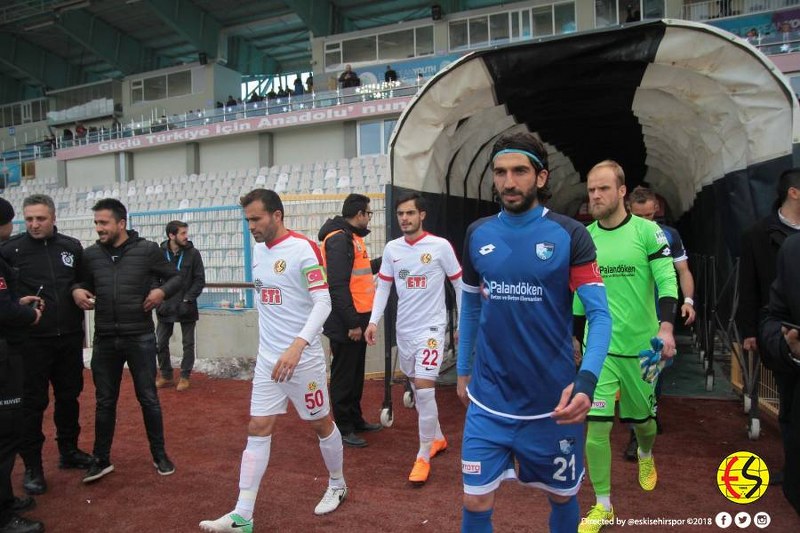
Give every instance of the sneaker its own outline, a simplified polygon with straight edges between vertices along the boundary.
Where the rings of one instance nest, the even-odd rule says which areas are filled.
[[[59,469],[88,469],[91,465],[93,461],[93,456],[79,449],[75,448],[67,452],[60,454],[59,463]]]
[[[655,488],[657,481],[657,472],[652,454],[648,459],[638,458],[638,477],[641,488],[646,491],[651,491]]]
[[[177,385],[176,389],[179,393],[186,390],[190,387],[190,383],[189,378],[187,378],[181,377]]]
[[[199,526],[203,531],[212,532],[249,533],[253,533],[253,520],[247,520],[234,512],[230,512],[215,520],[205,520],[200,522]]]
[[[430,452],[430,459],[441,453],[447,450],[448,444],[446,438],[443,437],[442,439],[433,441]]]
[[[161,375],[156,377],[155,386],[156,384],[156,388],[163,388],[174,385],[174,380],[171,378],[167,378]]]
[[[629,461],[636,461],[638,458],[638,443],[635,432],[632,429],[630,432],[630,439],[624,451],[624,458]]]
[[[90,483],[95,481],[114,471],[114,466],[107,460],[102,460],[95,457],[93,464],[89,467],[83,480],[83,483]]]
[[[165,455],[161,457],[156,459],[155,458],[153,463],[158,472],[159,475],[165,476],[173,474],[175,471],[175,467],[172,461]]]
[[[589,512],[585,518],[581,519],[578,529],[578,533],[598,533],[605,525],[613,525],[615,516],[614,514],[613,507],[609,510],[606,510],[602,504],[595,504],[589,511]]]
[[[329,486],[322,498],[315,508],[314,513],[316,515],[322,515],[330,513],[336,510],[344,499],[347,497],[348,493],[347,487],[333,487]]]
[[[420,486],[426,483],[430,473],[430,463],[426,461],[422,458],[418,457],[415,462],[408,479],[414,485]]]

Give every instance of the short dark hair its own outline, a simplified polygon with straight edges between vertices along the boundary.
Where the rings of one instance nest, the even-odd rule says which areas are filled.
[[[50,210],[51,214],[55,214],[55,205],[53,199],[49,196],[45,194],[34,194],[25,198],[23,202],[23,209],[28,206],[35,205],[45,205]]]
[[[95,212],[102,210],[110,210],[113,216],[116,221],[127,220],[127,208],[118,199],[112,198],[104,198],[96,202],[92,209]]]
[[[785,201],[788,195],[788,189],[793,188],[800,189],[800,168],[793,168],[783,172],[779,178],[776,191],[777,193],[777,205],[780,207]]]
[[[285,210],[280,196],[274,191],[269,189],[259,188],[251,191],[240,198],[240,206],[244,208],[254,202],[259,201],[262,203],[264,209],[271,214],[277,211],[282,212],[282,218],[285,218]]]
[[[533,134],[529,132],[517,132],[515,133],[505,134],[499,137],[493,146],[491,154],[491,162],[500,151],[508,149],[517,150],[521,150],[532,153],[539,161],[535,161],[529,157],[528,158],[537,175],[542,170],[549,170],[548,161],[548,153],[542,142]],[[539,201],[543,203],[550,199],[552,195],[549,188],[549,179],[543,187],[537,188],[537,197]]]
[[[416,192],[411,192],[400,195],[395,202],[395,210],[402,204],[409,201],[414,201],[415,206],[418,212],[426,212],[426,206],[425,201],[423,197],[420,193]]]
[[[176,235],[181,228],[188,228],[188,224],[184,222],[178,220],[174,220],[169,222],[166,226],[166,234],[168,238],[171,235]]]
[[[629,199],[630,203],[642,204],[648,201],[652,201],[657,202],[657,197],[655,193],[650,189],[645,187],[637,186],[631,193]]]
[[[344,200],[342,208],[342,217],[349,218],[356,216],[360,212],[366,212],[370,203],[370,198],[364,195],[356,193],[351,193]]]

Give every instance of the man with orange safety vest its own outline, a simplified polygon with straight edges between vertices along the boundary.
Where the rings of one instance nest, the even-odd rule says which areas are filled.
[[[354,193],[347,196],[343,203],[342,214],[326,221],[319,232],[318,237],[322,242],[321,250],[327,271],[329,287],[332,303],[332,311],[325,323],[323,332],[329,338],[332,354],[330,393],[335,421],[342,435],[343,444],[352,447],[366,447],[368,442],[357,433],[380,431],[382,426],[377,423],[367,423],[363,417],[361,407],[365,369],[366,343],[364,333],[369,321],[375,292],[373,276],[380,268],[381,258],[370,260],[364,239],[370,232],[367,228],[372,217],[369,197]]]

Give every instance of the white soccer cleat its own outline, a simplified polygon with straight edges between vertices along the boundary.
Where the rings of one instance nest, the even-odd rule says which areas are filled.
[[[204,531],[218,533],[253,533],[253,521],[245,519],[234,512],[230,512],[215,520],[204,520],[199,523],[199,527]]]
[[[348,493],[347,487],[331,487],[329,486],[322,498],[315,508],[314,513],[317,515],[322,515],[330,513],[336,510],[344,500]]]

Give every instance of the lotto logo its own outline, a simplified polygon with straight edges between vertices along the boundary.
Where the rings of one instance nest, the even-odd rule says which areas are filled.
[[[260,296],[261,294],[261,303],[267,305],[282,305],[282,297],[280,288],[272,287],[266,287],[261,289]]]
[[[406,277],[406,287],[409,289],[425,289],[427,286],[427,280],[426,276],[422,275],[418,275],[414,276],[410,275]]]
[[[480,461],[468,461],[462,460],[462,473],[469,475],[480,475],[481,471],[481,465]]]

